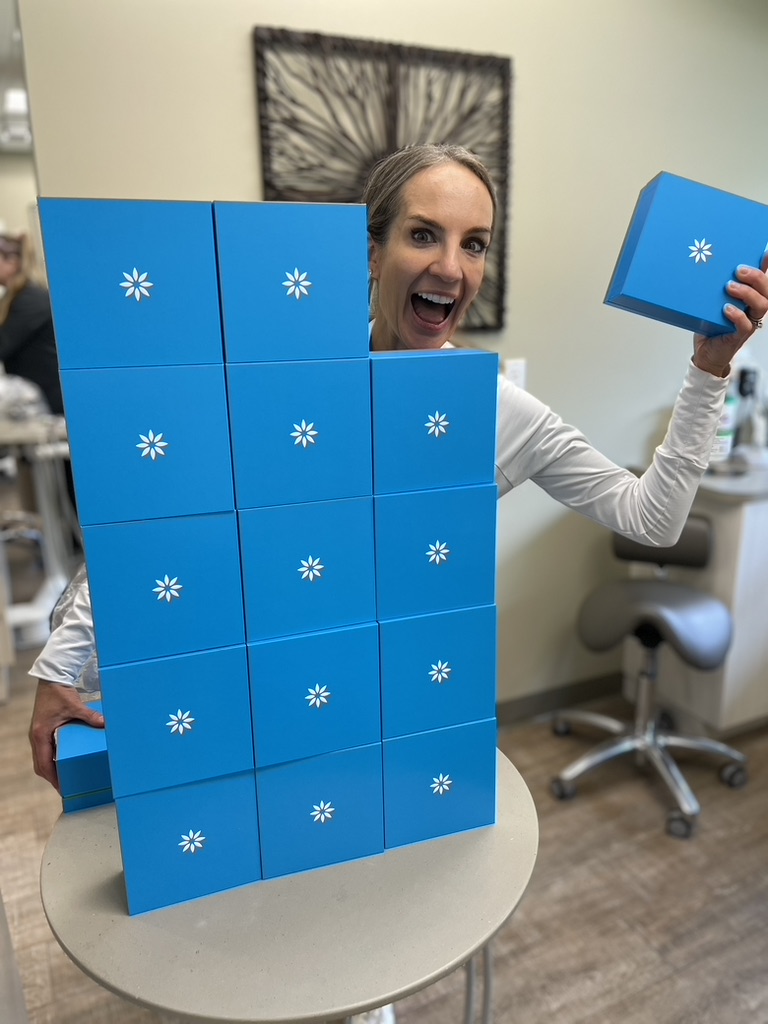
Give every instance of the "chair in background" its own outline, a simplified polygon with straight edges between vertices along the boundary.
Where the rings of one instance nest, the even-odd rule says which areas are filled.
[[[575,781],[586,773],[624,754],[634,753],[638,764],[654,767],[669,790],[677,806],[667,814],[667,833],[685,839],[692,834],[701,808],[671,752],[708,754],[724,761],[720,769],[720,780],[734,788],[747,783],[746,756],[729,746],[710,738],[683,736],[657,726],[656,690],[660,645],[667,643],[687,665],[703,670],[718,668],[724,661],[731,643],[732,623],[729,609],[719,600],[693,587],[670,581],[666,576],[667,566],[702,568],[708,563],[712,546],[712,526],[704,516],[690,515],[678,543],[668,548],[656,548],[613,535],[613,554],[623,561],[653,563],[658,570],[654,578],[630,578],[601,585],[586,598],[579,612],[577,627],[581,641],[593,651],[609,650],[631,635],[642,645],[643,660],[637,677],[634,724],[585,710],[565,710],[555,713],[552,730],[560,736],[570,733],[572,724],[585,724],[609,733],[611,737],[570,764],[552,780],[552,792],[560,799],[570,798],[576,792]]]

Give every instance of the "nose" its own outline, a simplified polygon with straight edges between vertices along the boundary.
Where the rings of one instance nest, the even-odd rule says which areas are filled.
[[[445,281],[455,281],[460,278],[461,273],[459,257],[459,247],[452,244],[446,243],[440,246],[430,267],[430,272]]]

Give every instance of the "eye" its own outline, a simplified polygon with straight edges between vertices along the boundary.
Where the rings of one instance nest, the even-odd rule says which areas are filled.
[[[416,242],[421,243],[429,243],[434,241],[434,235],[432,231],[426,228],[414,228],[411,234],[412,239]]]
[[[475,238],[471,238],[465,244],[465,248],[472,253],[476,255],[482,255],[488,250],[488,243],[481,239]]]

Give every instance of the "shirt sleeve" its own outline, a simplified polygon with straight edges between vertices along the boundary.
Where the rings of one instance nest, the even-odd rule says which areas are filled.
[[[72,598],[59,625],[54,629],[40,654],[29,671],[30,675],[42,681],[80,688],[86,666],[95,654],[95,639],[88,581],[84,574],[74,587]]]
[[[701,370],[691,362],[676,402],[664,441],[656,450],[651,464],[640,478],[599,453],[578,430],[566,424],[545,405],[504,378],[499,378],[497,445],[497,483],[501,495],[530,478],[559,502],[612,530],[649,544],[671,545],[679,538],[702,475],[706,470],[728,383]]]

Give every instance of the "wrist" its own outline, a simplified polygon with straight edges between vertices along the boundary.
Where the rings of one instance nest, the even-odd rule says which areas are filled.
[[[730,375],[731,369],[731,364],[729,363],[724,366],[715,366],[695,356],[691,360],[699,369],[716,377],[721,379],[725,379]]]

